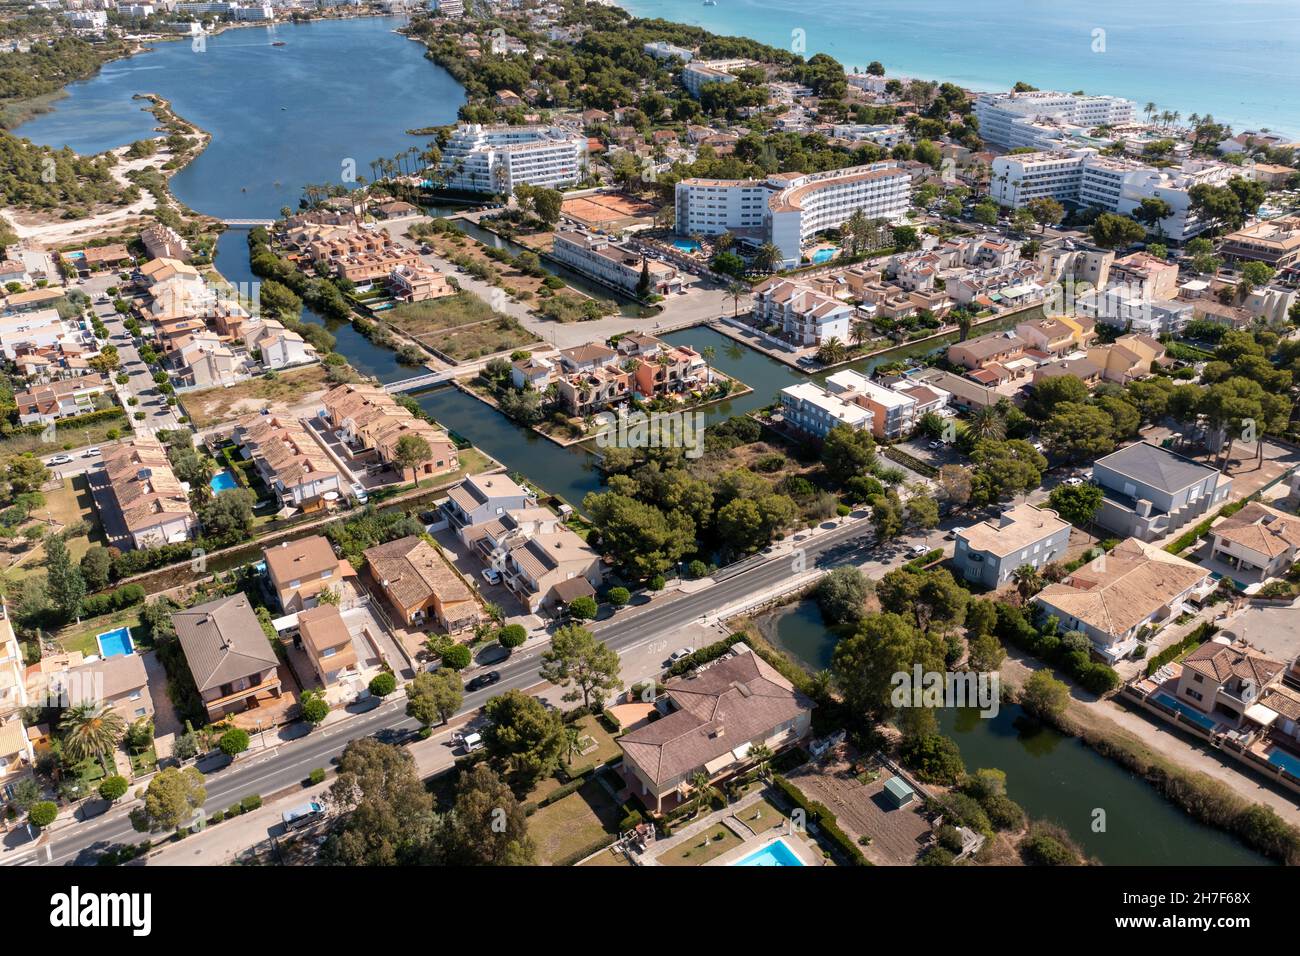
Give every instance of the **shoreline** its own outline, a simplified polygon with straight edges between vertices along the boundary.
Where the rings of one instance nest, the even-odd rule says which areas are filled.
[[[896,70],[886,64],[887,76],[941,83],[951,83],[971,93],[998,92],[1010,89],[1017,80],[1005,81],[979,76],[968,79],[957,79],[952,76],[907,69],[900,66]],[[722,28],[677,20],[665,15],[653,15],[632,9],[630,0],[606,0],[607,5],[615,6],[639,20],[662,19],[670,23],[702,30],[718,37],[747,39],[773,47],[781,45],[741,32],[724,32]],[[1284,122],[1288,125],[1281,125],[1275,120],[1266,119],[1242,120],[1226,113],[1220,117],[1217,110],[1211,110],[1219,121],[1228,123],[1238,132],[1244,129],[1267,129],[1300,138],[1300,120],[1289,116]],[[1139,106],[1152,99],[1152,94],[1106,88],[1092,92],[1130,99]],[[849,72],[855,68],[864,73],[868,64],[843,61],[828,49],[810,49],[801,55],[808,57],[821,53],[835,58]],[[1075,85],[1065,80],[1049,88],[1074,89]],[[1201,105],[1183,104],[1185,115],[1192,115],[1186,109],[1201,111]],[[737,28],[728,26],[726,30],[733,31]],[[1167,104],[1172,108],[1179,104]],[[862,24],[864,30],[869,24]]]

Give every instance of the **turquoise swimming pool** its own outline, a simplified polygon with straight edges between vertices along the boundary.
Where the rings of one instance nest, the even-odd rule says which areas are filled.
[[[811,262],[814,264],[822,264],[834,258],[836,254],[836,250],[831,248],[822,248],[811,254]]]
[[[1300,779],[1300,759],[1286,751],[1275,747],[1267,754],[1269,762],[1286,770],[1292,777]]]
[[[697,252],[700,248],[700,244],[692,240],[684,239],[678,239],[673,241],[672,245],[679,250],[690,253]]]
[[[778,838],[757,851],[732,864],[734,866],[801,866],[805,865],[795,852],[782,839]]]
[[[232,473],[228,468],[219,472],[211,478],[209,483],[211,488],[214,493],[219,493],[223,491],[235,489],[238,485]]]
[[[104,659],[133,654],[133,644],[127,627],[121,627],[114,630],[99,634],[96,639],[100,652],[100,656]]]

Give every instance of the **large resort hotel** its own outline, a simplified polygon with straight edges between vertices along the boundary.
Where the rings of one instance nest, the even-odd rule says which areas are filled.
[[[686,235],[718,235],[729,231],[743,244],[756,247],[769,241],[781,251],[783,269],[800,265],[803,244],[818,232],[842,226],[859,209],[870,219],[899,220],[909,209],[910,175],[899,163],[884,162],[811,174],[779,173],[762,180],[732,180],[684,179],[677,184],[675,197],[677,232]]]
[[[488,126],[477,124],[461,124],[456,127],[443,149],[439,168],[447,188],[466,192],[512,194],[516,186],[523,184],[552,188],[568,186],[579,182],[585,174],[587,138],[579,133],[554,126]]]

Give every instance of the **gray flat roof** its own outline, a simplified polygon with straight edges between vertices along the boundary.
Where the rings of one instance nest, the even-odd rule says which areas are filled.
[[[1219,472],[1178,454],[1146,442],[1137,442],[1099,459],[1095,463],[1149,486],[1168,492],[1176,492]],[[1222,482],[1228,482],[1228,477],[1220,475]]]

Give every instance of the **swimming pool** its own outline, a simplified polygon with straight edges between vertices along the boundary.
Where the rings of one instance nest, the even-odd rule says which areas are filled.
[[[1292,777],[1300,779],[1300,759],[1290,753],[1274,747],[1268,754],[1269,762],[1286,770]]]
[[[811,254],[811,262],[814,264],[822,264],[834,258],[837,250],[830,248],[822,248]]]
[[[757,851],[732,864],[734,866],[801,866],[805,865],[795,852],[782,839],[778,838]]]
[[[1217,724],[1217,721],[1192,707],[1166,693],[1159,693],[1154,695],[1154,700],[1170,709],[1178,711],[1183,717],[1208,731],[1212,731]]]
[[[680,239],[673,241],[672,245],[679,250],[690,253],[697,252],[700,248],[700,244],[692,240]]]
[[[119,656],[125,656],[133,653],[133,644],[127,627],[121,627],[114,630],[99,634],[96,639],[102,658],[107,659]]]
[[[219,472],[211,478],[209,483],[211,488],[214,493],[219,493],[226,490],[231,490],[238,487],[232,472],[228,469]]]

